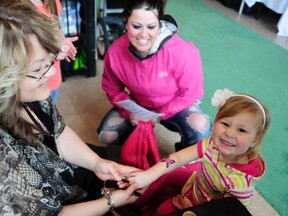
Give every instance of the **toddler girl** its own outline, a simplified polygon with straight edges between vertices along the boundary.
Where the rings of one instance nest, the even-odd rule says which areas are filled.
[[[147,170],[134,173],[134,175],[129,177],[129,182],[136,182],[141,189],[152,183],[145,192],[142,197],[135,204],[140,208],[149,209],[149,214],[156,210],[156,215],[162,215],[174,212],[178,209],[182,209],[207,202],[213,199],[217,199],[230,196],[237,197],[245,206],[249,203],[254,192],[255,184],[255,180],[259,180],[265,174],[265,163],[260,155],[261,143],[270,122],[270,115],[268,110],[259,100],[252,96],[245,94],[236,94],[233,92],[226,89],[216,91],[212,99],[212,105],[216,106],[219,110],[216,116],[212,133],[212,137],[203,140],[192,146],[190,146],[163,159],[151,168]],[[151,202],[151,196],[155,201]],[[169,174],[162,175],[169,172]]]

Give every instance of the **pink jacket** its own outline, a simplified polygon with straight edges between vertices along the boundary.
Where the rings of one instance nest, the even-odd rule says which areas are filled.
[[[114,106],[118,107],[121,116],[127,119],[132,114],[128,111],[121,108],[114,103],[126,99],[133,99],[141,106],[153,111],[164,114],[163,119],[167,119],[173,116],[180,111],[190,106],[203,97],[203,79],[201,58],[198,49],[190,42],[186,42],[176,35],[174,35],[165,43],[163,47],[149,57],[143,60],[136,58],[129,49],[130,43],[126,33],[114,42],[110,46],[105,56],[104,63],[104,71],[102,79],[102,88],[107,94],[108,98]]]

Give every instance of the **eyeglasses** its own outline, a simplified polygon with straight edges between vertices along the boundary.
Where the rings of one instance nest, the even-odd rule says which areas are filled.
[[[53,56],[53,57],[50,61],[50,65],[47,65],[47,68],[45,72],[39,77],[34,76],[30,75],[26,75],[27,77],[35,79],[38,81],[40,81],[49,71],[54,64],[55,61],[58,56],[58,53]]]

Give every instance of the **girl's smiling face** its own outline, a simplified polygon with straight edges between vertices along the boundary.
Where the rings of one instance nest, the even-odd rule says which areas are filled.
[[[241,113],[231,117],[226,117],[222,118],[215,122],[214,128],[212,134],[212,138],[214,143],[219,150],[219,160],[223,162],[232,164],[233,163],[237,163],[238,158],[246,152],[247,152],[249,148],[257,144],[257,134],[259,126],[258,122],[255,118],[255,116],[249,113]]]
[[[128,37],[132,45],[137,49],[141,56],[141,57],[145,57],[149,54],[150,50],[152,47],[157,38],[160,26],[158,17],[157,16],[157,10],[133,9],[132,13],[127,22],[126,26]]]
[[[56,69],[52,66],[50,69],[51,63],[52,58],[53,60],[53,55],[49,54],[40,44],[35,35],[30,35],[31,43],[33,47],[33,51],[28,68],[28,73],[26,78],[21,81],[19,86],[20,90],[20,97],[21,102],[32,102],[36,101],[43,100],[49,97],[51,91],[48,85],[48,81],[51,76],[55,75]],[[45,73],[48,68],[48,72],[44,75],[42,79],[38,80],[34,78],[28,76],[32,76],[38,78]]]

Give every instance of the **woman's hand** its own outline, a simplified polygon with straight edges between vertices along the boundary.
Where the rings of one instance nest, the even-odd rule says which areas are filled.
[[[79,215],[106,215],[109,206],[108,205],[108,199],[109,195],[106,194],[106,196],[102,198],[87,202],[83,202],[69,205],[65,205],[61,211],[58,215],[59,216],[64,216],[68,215],[69,216],[74,215],[78,216]],[[116,190],[109,190],[110,197],[110,204],[115,205],[113,206],[117,208],[134,202],[138,199],[138,196],[134,196],[133,193],[137,188],[137,184],[133,184],[126,189],[124,190],[120,189]],[[85,214],[82,213],[85,212]]]
[[[154,125],[160,122],[160,119],[159,118],[147,119],[140,118],[136,115],[132,113],[133,114],[131,114],[129,119],[132,125],[134,126],[138,125],[138,122],[141,121],[143,122],[152,121],[153,125]]]
[[[99,158],[95,166],[94,171],[95,173],[100,179],[105,180],[112,179],[110,180],[120,181],[123,179],[122,178],[127,176],[131,173],[139,170],[138,168],[122,165],[106,159]]]
[[[115,207],[119,207],[125,205],[135,202],[139,197],[134,195],[133,194],[134,191],[137,190],[137,184],[131,184],[127,189],[123,190],[117,190],[113,191],[111,197],[114,203]]]
[[[162,120],[158,117],[159,118],[155,118],[151,119],[153,125],[155,125],[161,121]]]
[[[138,124],[139,121],[143,121],[143,119],[141,119],[136,115],[132,113],[129,118],[130,121],[133,126],[139,125]]]
[[[70,62],[71,60],[75,60],[76,54],[77,54],[77,50],[73,44],[73,42],[77,41],[78,39],[78,37],[76,36],[74,37],[68,37],[64,38],[63,46],[61,47],[61,51],[58,55],[57,59],[60,60],[66,59],[67,62]]]

